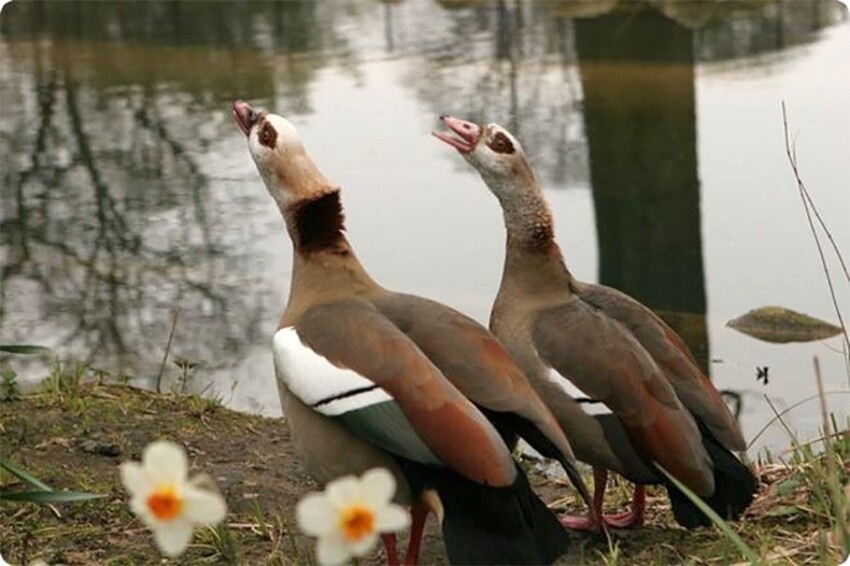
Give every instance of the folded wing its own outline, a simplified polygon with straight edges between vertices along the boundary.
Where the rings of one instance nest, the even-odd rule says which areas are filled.
[[[357,436],[393,454],[419,463],[445,466],[482,485],[511,486],[516,476],[515,465],[507,448],[491,424],[443,375],[415,344],[370,304],[359,300],[348,300],[313,307],[303,314],[296,325],[279,330],[275,337],[275,362],[279,374],[293,394],[315,410],[341,422]]]
[[[622,292],[606,286],[583,284],[579,292],[580,297],[625,326],[649,353],[660,367],[686,407],[699,416],[715,437],[728,449],[741,451],[746,449],[746,443],[738,423],[715,387],[699,367],[690,350],[681,337],[651,310]]]
[[[658,463],[700,494],[712,493],[714,488],[711,462],[703,446],[697,425],[689,413],[681,404],[672,388],[650,356],[622,325],[600,313],[576,297],[540,311],[533,322],[531,335],[540,358],[591,398],[603,402],[621,419],[636,450],[646,458]]]

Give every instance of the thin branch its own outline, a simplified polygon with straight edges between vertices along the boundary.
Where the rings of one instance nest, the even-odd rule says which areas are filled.
[[[796,157],[796,149],[792,149],[792,145],[790,141],[786,110],[784,100],[781,104],[782,112],[784,133],[786,154],[795,177],[808,222],[815,241],[829,289],[835,311],[841,327],[845,344],[850,350],[850,339],[837,301],[833,283],[812,216],[812,212],[814,212],[833,247],[835,252],[838,257],[848,281],[850,283],[850,275],[837,246],[817,211],[799,174]]]
[[[840,264],[846,280],[850,283],[850,273],[838,246],[837,245],[831,233],[828,229],[802,180],[798,178],[799,186],[805,198],[831,244]]]
[[[161,383],[164,370],[170,351],[175,330],[179,315],[180,309],[176,308],[173,314],[172,323],[164,355],[156,380],[156,389],[157,393],[161,393]]]
[[[830,440],[841,438],[848,434],[847,431],[839,431],[830,433],[828,437],[823,435],[817,438],[804,442],[800,443],[800,447],[812,446],[819,443],[825,443]],[[793,452],[796,448],[791,447],[782,451],[778,456],[784,456],[788,454]]]
[[[747,447],[748,451],[760,437],[765,432],[782,416],[794,409],[805,403],[819,398],[819,394],[817,394],[805,398],[792,404],[781,411],[764,426],[753,438],[749,443]],[[824,395],[850,395],[850,391],[838,390],[833,391],[824,392]]]

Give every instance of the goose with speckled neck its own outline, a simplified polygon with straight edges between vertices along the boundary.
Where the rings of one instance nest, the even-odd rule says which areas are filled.
[[[710,380],[703,374],[683,340],[647,307],[613,288],[580,282],[570,273],[554,235],[553,217],[522,147],[510,132],[495,124],[484,126],[444,115],[445,130],[433,135],[454,148],[474,167],[501,204],[507,236],[503,276],[491,314],[490,329],[512,353],[561,423],[580,459],[594,466],[595,487],[592,507],[587,517],[567,517],[563,523],[573,528],[600,531],[604,526],[623,527],[643,524],[646,484],[663,483],[667,487],[677,521],[686,526],[705,525],[710,521],[655,468],[660,466],[702,497],[724,518],[737,519],[751,502],[757,485],[751,471],[730,452],[747,448],[739,426]],[[602,506],[608,469],[617,472],[636,484],[631,510],[617,515],[603,515]]]

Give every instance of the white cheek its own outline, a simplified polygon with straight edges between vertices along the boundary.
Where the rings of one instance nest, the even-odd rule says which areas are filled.
[[[495,163],[492,152],[482,143],[477,145],[473,151],[464,155],[469,162],[480,171],[483,173],[488,172],[496,172]]]
[[[300,139],[293,128],[286,128],[281,130],[277,130],[277,134],[276,145],[279,151],[286,148],[295,149],[301,145]]]
[[[287,191],[281,189],[277,178],[274,172],[272,161],[274,157],[274,152],[259,142],[255,130],[248,139],[249,151],[259,173],[269,193],[280,206],[286,206],[287,197]]]
[[[261,159],[263,152],[266,148],[259,143],[257,128],[254,128],[251,132],[248,138],[248,144],[250,153],[259,166],[263,160]]]

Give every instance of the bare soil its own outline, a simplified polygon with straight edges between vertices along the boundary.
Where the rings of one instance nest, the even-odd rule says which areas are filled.
[[[39,558],[51,564],[138,564],[162,562],[145,527],[130,513],[118,473],[119,462],[139,458],[146,443],[162,438],[180,441],[189,453],[191,470],[207,472],[215,479],[227,501],[229,512],[225,528],[200,530],[186,554],[172,563],[313,564],[312,541],[296,532],[294,506],[303,495],[318,488],[305,473],[292,449],[285,421],[232,412],[211,401],[190,396],[157,394],[121,385],[86,384],[27,396],[14,402],[0,402],[0,456],[18,464],[55,489],[72,489],[105,494],[105,499],[53,506],[0,502],[0,555],[13,564],[26,564]],[[709,527],[690,532],[673,525],[663,492],[650,490],[648,524],[640,529],[612,533],[611,537],[576,535],[574,546],[562,563],[732,563],[742,559],[718,530]],[[762,556],[775,556],[778,548],[800,558],[817,556],[818,535],[826,526],[813,514],[776,514],[775,491],[764,485],[762,500],[736,529]],[[531,481],[545,501],[561,512],[579,513],[581,509],[569,488],[536,472],[534,464],[528,464]],[[431,519],[421,557],[421,564],[446,564],[439,534]],[[0,475],[0,489],[9,491],[23,488],[12,475]],[[628,499],[628,487],[614,484],[612,504]],[[360,564],[383,564],[383,552],[378,548]],[[773,485],[778,479],[765,478]]]

